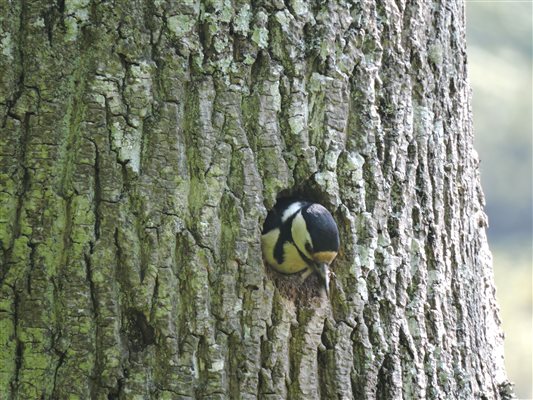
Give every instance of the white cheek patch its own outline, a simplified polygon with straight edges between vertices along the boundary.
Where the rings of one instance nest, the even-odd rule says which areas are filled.
[[[282,222],[284,222],[293,215],[301,209],[303,205],[301,202],[298,202],[291,204],[284,212],[282,216]]]
[[[301,213],[297,213],[299,214],[294,218],[292,225],[291,233],[294,241],[299,250],[309,258],[312,259],[312,255],[308,252],[307,248],[306,243],[312,243],[310,235],[307,229],[306,223]]]

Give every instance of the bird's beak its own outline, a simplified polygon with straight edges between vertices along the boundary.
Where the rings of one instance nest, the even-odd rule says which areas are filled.
[[[329,265],[326,263],[316,263],[315,266],[316,271],[320,277],[323,282],[325,288],[326,294],[329,298],[329,284],[330,280],[329,273]]]

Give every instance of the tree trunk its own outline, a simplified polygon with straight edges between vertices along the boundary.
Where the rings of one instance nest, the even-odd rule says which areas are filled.
[[[463,5],[454,1],[431,3],[396,1],[362,2],[211,0],[206,2],[150,0],[121,2],[80,0],[49,2],[0,0],[1,245],[0,328],[0,391],[2,399],[504,399],[510,392],[503,365],[502,340],[485,231],[486,223],[472,134],[466,66]],[[333,214],[340,228],[342,252],[334,264],[330,300],[299,287],[291,277],[276,276],[263,264],[260,246],[261,224],[279,194],[300,194],[325,205]]]

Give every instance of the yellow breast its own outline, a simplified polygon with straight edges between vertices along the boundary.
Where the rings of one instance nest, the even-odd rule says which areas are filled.
[[[296,273],[308,268],[307,263],[303,260],[295,246],[291,243],[286,242],[284,246],[284,254],[285,256],[282,264],[273,265],[274,268],[283,273],[289,274]]]
[[[287,274],[297,273],[309,267],[301,257],[294,244],[288,242],[284,244],[284,259],[281,264],[274,258],[273,251],[279,236],[279,230],[275,229],[262,236],[262,243],[263,253],[268,264],[278,271]]]

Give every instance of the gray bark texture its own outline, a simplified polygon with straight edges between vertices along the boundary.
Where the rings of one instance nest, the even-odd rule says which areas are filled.
[[[511,395],[503,365],[502,341],[489,252],[485,235],[486,220],[473,141],[466,67],[463,4],[459,1],[378,1],[224,0],[175,2],[163,0],[109,1],[84,0],[24,1],[0,0],[0,245],[0,399],[501,399]],[[293,279],[270,272],[261,259],[260,234],[265,215],[279,195],[303,195],[324,205],[333,213],[340,230],[342,252],[334,263],[330,300],[313,289],[314,276],[301,286]]]

